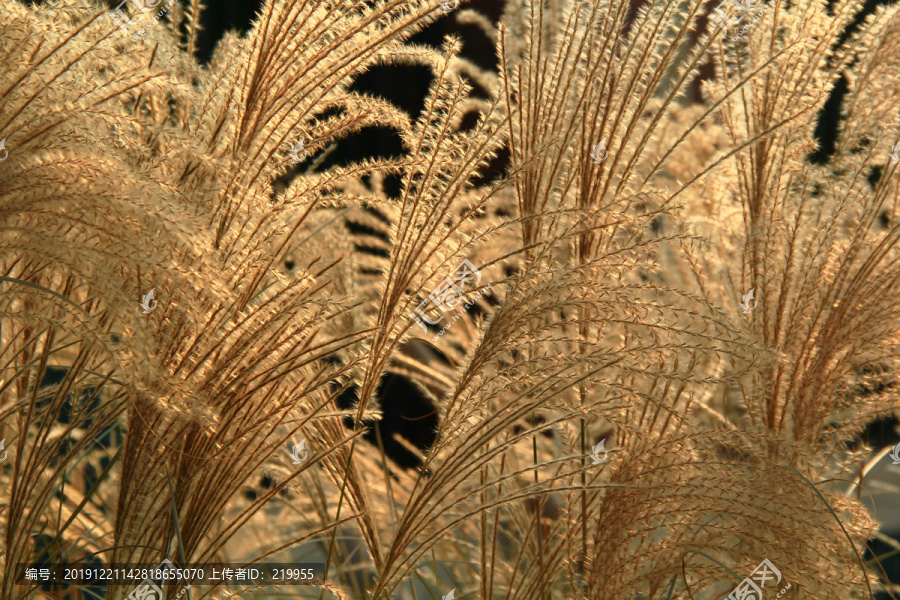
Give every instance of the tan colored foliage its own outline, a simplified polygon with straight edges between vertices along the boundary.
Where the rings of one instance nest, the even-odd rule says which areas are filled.
[[[615,0],[510,0],[497,27],[462,5],[457,16],[484,28],[500,56],[500,73],[485,72],[459,56],[460,40],[451,37],[440,50],[406,41],[442,15],[439,0],[268,0],[247,36],[226,35],[208,68],[193,61],[201,2],[178,6],[135,40],[97,2],[67,0],[51,11],[6,0],[0,13],[0,132],[9,155],[0,165],[0,424],[10,457],[0,468],[0,598],[37,598],[38,591],[13,584],[14,564],[30,560],[38,532],[66,543],[89,531],[107,562],[245,562],[316,544],[328,558],[328,582],[295,593],[364,599],[450,591],[464,598],[720,598],[767,557],[793,586],[783,598],[868,598],[880,587],[878,563],[861,560],[878,523],[846,485],[860,474],[871,449],[849,445],[869,422],[898,409],[897,389],[855,395],[860,383],[889,382],[896,369],[900,303],[898,175],[886,152],[898,141],[900,7],[882,8],[842,45],[835,44],[860,4],[776,0],[742,38],[707,32],[687,43],[705,8],[700,0],[650,2],[628,21],[628,3]],[[382,414],[377,387],[387,372],[404,373],[434,401],[441,424],[421,472],[400,472],[360,436],[364,419]],[[424,335],[411,313],[465,258],[479,269],[482,298],[441,336]],[[434,74],[422,113],[415,119],[384,100],[350,90],[355,76],[378,65],[424,65]],[[392,127],[404,144],[403,156],[322,169],[320,158],[330,144],[372,125]],[[58,499],[98,434],[116,422],[125,428],[124,444],[95,488]],[[816,115],[841,74],[849,80],[835,156],[825,166],[811,163]],[[344,427],[333,380],[360,387],[353,431]],[[716,65],[700,106],[680,101],[699,64]],[[453,368],[424,361],[402,350],[420,337],[449,357]],[[84,390],[100,402],[62,424],[52,417]],[[261,473],[273,473],[279,485],[248,502],[239,491]],[[510,166],[498,180],[474,183],[504,146],[510,150]],[[301,140],[310,155],[284,189],[273,183],[292,169],[290,152]],[[310,457],[298,468],[283,449],[303,437]],[[52,365],[69,368],[59,386],[38,386]],[[594,465],[587,454],[603,438],[610,459]],[[346,233],[351,217],[386,236]],[[152,288],[159,307],[145,315],[138,304]],[[360,241],[385,248],[387,258],[357,252]],[[759,304],[747,315],[739,304],[751,287]],[[398,198],[383,191],[389,175],[400,177]],[[221,589],[201,588],[192,597],[227,598]],[[601,139],[610,154],[600,162],[591,157]],[[478,113],[475,127],[461,128],[464,114]],[[473,96],[471,81],[488,91],[486,100]],[[107,598],[119,600],[130,590],[117,586]],[[280,267],[287,255],[298,264],[290,273]],[[539,413],[547,421],[515,429]],[[349,555],[353,537],[365,556]]]

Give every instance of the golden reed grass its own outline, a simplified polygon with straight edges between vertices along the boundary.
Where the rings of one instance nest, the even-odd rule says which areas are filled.
[[[896,388],[854,395],[859,384],[887,383],[897,371],[900,291],[897,165],[887,156],[900,137],[900,7],[884,7],[838,45],[860,3],[772,0],[745,34],[711,29],[689,44],[705,5],[699,0],[649,2],[632,17],[621,0],[509,0],[499,24],[459,5],[452,17],[480,27],[495,45],[500,69],[487,72],[460,56],[456,37],[437,50],[407,40],[444,14],[440,0],[267,0],[247,36],[227,34],[207,67],[195,63],[200,0],[122,28],[98,2],[62,0],[51,9],[5,0],[0,15],[0,136],[8,153],[0,166],[0,428],[9,456],[0,467],[0,598],[43,598],[40,589],[14,585],[14,565],[32,559],[38,534],[111,563],[253,561],[316,546],[328,560],[327,582],[289,592],[300,597],[429,597],[542,599],[721,598],[766,558],[792,586],[784,598],[867,599],[886,585],[877,562],[862,557],[879,524],[846,484],[858,477],[872,449],[853,442],[868,423],[898,409]],[[439,429],[419,471],[399,470],[359,435],[381,412],[378,384],[389,371],[409,376],[438,409]],[[355,77],[374,65],[419,65],[433,74],[423,110],[416,119],[381,98],[350,90]],[[411,315],[464,259],[478,269],[466,292],[481,297],[435,340],[452,315],[429,308],[428,319],[445,318],[426,335]],[[338,139],[372,126],[390,127],[404,143],[403,155],[321,169],[323,153]],[[827,164],[810,163],[817,112],[842,74],[848,81],[836,151]],[[681,102],[699,64],[716,66],[700,105]],[[453,367],[415,358],[402,350],[418,337],[442,352]],[[248,502],[239,491],[265,472],[278,484]],[[125,433],[121,449],[100,450],[94,440],[117,423]],[[504,148],[511,157],[502,177],[475,183]],[[72,478],[99,453],[105,459],[85,486]],[[285,448],[305,438],[311,454],[298,468]],[[351,384],[360,401],[348,414],[334,400]],[[385,235],[349,234],[344,224],[352,217]],[[227,598],[225,589],[198,586],[192,598]],[[52,367],[66,367],[58,384],[39,386]],[[308,156],[296,170],[290,156],[301,141]],[[152,288],[158,307],[146,314],[139,304]],[[589,455],[600,440],[608,454],[598,465]],[[270,590],[246,590],[242,598],[278,597]],[[399,195],[384,192],[387,177],[400,179]],[[363,237],[386,255],[358,252]],[[273,193],[274,181],[295,169],[289,184]],[[129,588],[111,586],[106,598],[120,600]]]

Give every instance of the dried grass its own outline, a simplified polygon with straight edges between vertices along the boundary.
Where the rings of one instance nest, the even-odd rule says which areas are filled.
[[[499,28],[461,7],[459,17],[480,25],[497,45],[500,73],[486,72],[460,57],[457,38],[438,50],[406,41],[442,14],[439,0],[268,1],[245,39],[228,34],[207,69],[193,62],[201,3],[195,0],[133,41],[96,3],[81,0],[53,10],[6,2],[0,20],[0,135],[9,153],[0,170],[0,425],[11,459],[0,467],[0,598],[41,598],[39,590],[13,585],[14,564],[32,559],[37,533],[116,563],[252,561],[316,545],[328,559],[327,584],[291,593],[367,599],[422,594],[488,598],[719,598],[767,557],[793,586],[785,598],[870,598],[882,573],[860,559],[879,524],[846,485],[862,470],[870,450],[848,446],[873,419],[897,411],[897,389],[854,395],[854,386],[890,382],[896,364],[900,311],[898,178],[885,152],[898,141],[900,8],[882,8],[842,45],[835,45],[859,4],[776,1],[737,43],[717,32],[686,44],[705,8],[699,0],[654,2],[628,17],[628,2],[509,0]],[[420,472],[399,471],[360,437],[367,420],[380,416],[379,383],[388,371],[404,373],[435,401],[441,424]],[[484,298],[440,337],[424,336],[410,313],[465,258],[479,269]],[[434,74],[421,115],[416,120],[384,100],[349,90],[355,76],[378,64],[426,66]],[[405,146],[403,156],[323,169],[315,158],[336,141],[374,124],[394,128]],[[816,115],[840,75],[849,79],[836,153],[826,165],[810,163]],[[80,464],[97,458],[93,440],[118,423],[125,441],[94,488],[72,483]],[[716,64],[701,107],[679,102],[699,64]],[[352,431],[343,426],[332,381],[359,386]],[[442,350],[456,367],[430,364],[403,351],[418,336]],[[271,186],[291,168],[288,155],[301,140],[311,157],[273,201]],[[512,157],[502,179],[473,183],[504,146]],[[279,483],[248,503],[239,491],[265,471]],[[94,397],[67,424],[55,420],[68,398]],[[283,449],[303,437],[312,451],[298,468]],[[739,299],[752,287],[760,303],[750,315],[741,314]],[[60,385],[39,386],[54,364],[68,368]],[[610,460],[592,465],[587,453],[605,438]],[[384,236],[345,233],[351,217]],[[144,315],[137,304],[152,288],[160,306]],[[388,197],[382,184],[390,174],[400,178],[400,197]],[[224,598],[222,589],[193,588],[192,598]],[[597,164],[590,153],[602,139],[610,155]],[[486,99],[474,98],[468,79],[489,91]],[[539,414],[546,420],[518,430],[513,426]],[[358,252],[359,244],[383,248],[384,256]],[[470,110],[480,116],[474,127],[460,128]],[[298,264],[290,274],[279,268],[287,255]],[[109,600],[129,592],[110,587]]]

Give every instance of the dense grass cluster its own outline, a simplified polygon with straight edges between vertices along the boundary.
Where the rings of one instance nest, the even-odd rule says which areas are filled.
[[[0,132],[8,155],[0,164],[0,433],[9,457],[0,464],[0,599],[58,597],[58,590],[15,584],[15,565],[22,562],[181,563],[322,560],[326,577],[310,586],[270,589],[194,586],[182,598],[439,598],[454,590],[456,599],[722,599],[766,558],[779,569],[787,597],[844,600],[890,591],[876,561],[862,558],[879,525],[861,502],[871,449],[857,439],[868,423],[897,411],[900,328],[900,174],[889,153],[900,140],[900,7],[882,8],[849,36],[841,36],[859,8],[858,0],[770,0],[742,36],[707,25],[705,1],[658,0],[631,14],[622,0],[508,0],[498,24],[462,5],[447,17],[440,0],[267,0],[247,37],[227,34],[207,67],[195,62],[201,0],[175,4],[160,17],[131,8],[124,28],[97,0],[59,0],[51,9],[5,0],[0,13]],[[350,89],[355,78],[375,65],[417,65],[433,74],[422,112],[412,116],[385,100]],[[456,37],[437,49],[408,40],[441,17],[477,25],[495,45],[499,69],[488,71],[461,57]],[[403,143],[403,155],[323,168],[327,151],[347,136],[376,126],[391,128]],[[825,164],[811,163],[817,114],[840,76],[848,81],[835,153]],[[416,415],[419,433],[385,440],[378,420],[395,419],[400,383],[434,411]],[[700,104],[685,101],[700,65],[714,65]],[[66,590],[73,597],[122,600],[130,588]],[[502,177],[482,178],[488,166],[508,155]],[[309,454],[298,466],[288,449],[302,439]]]

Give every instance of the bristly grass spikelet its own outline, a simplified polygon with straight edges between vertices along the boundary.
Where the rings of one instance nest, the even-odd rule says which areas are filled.
[[[51,6],[8,0],[0,18],[0,227],[0,599],[33,600],[47,594],[15,582],[17,564],[91,555],[104,565],[290,562],[321,555],[324,569],[303,593],[358,599],[435,596],[491,599],[722,598],[765,558],[791,585],[782,598],[868,599],[889,585],[866,543],[888,533],[864,501],[885,455],[900,464],[899,447],[870,448],[866,427],[899,412],[900,343],[900,142],[900,5],[883,6],[851,28],[861,2],[729,1],[714,8],[704,0],[632,3],[615,0],[506,0],[497,22],[456,0],[264,0],[246,34],[227,33],[206,66],[196,62],[203,4],[188,0],[151,15],[129,8],[124,18],[95,0],[60,0]],[[357,85],[371,69],[410,68],[429,75],[422,104],[412,114]],[[355,160],[325,160],[333,149],[365,139],[376,128],[388,129],[400,144],[398,153]],[[835,88],[845,89],[833,153],[813,161],[819,116]],[[497,67],[486,69],[462,51],[473,32],[492,44]],[[427,27],[454,21],[464,28],[433,46],[416,40]],[[125,600],[130,588],[109,585],[102,600]],[[197,585],[190,597],[218,598],[221,590]],[[250,584],[242,598],[265,597]]]

